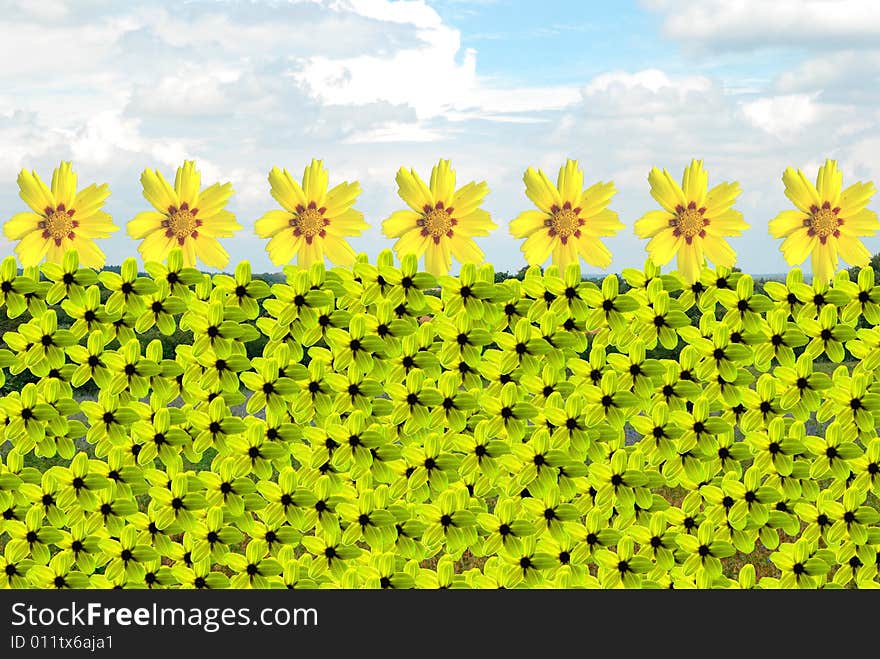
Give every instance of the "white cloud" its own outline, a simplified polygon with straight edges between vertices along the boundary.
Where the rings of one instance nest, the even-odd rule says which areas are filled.
[[[880,37],[880,13],[875,0],[717,0],[645,0],[643,4],[664,14],[664,32],[669,36],[684,43],[712,50],[732,50],[779,46],[823,49],[837,49],[846,44],[874,45]]]
[[[742,109],[745,115],[753,125],[771,134],[786,137],[799,134],[807,127],[812,124],[819,118],[820,110],[815,101],[813,95],[805,94],[790,94],[762,98],[742,104]]]

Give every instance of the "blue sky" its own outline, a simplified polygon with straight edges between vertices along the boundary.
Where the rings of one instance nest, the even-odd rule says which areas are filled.
[[[753,228],[731,241],[743,270],[758,273],[782,272],[788,268],[765,226],[777,212],[791,208],[780,179],[785,166],[801,167],[812,178],[827,157],[839,160],[846,184],[880,177],[880,14],[871,0],[737,0],[651,0],[624,2],[445,0],[264,0],[215,2],[6,0],[0,37],[0,207],[5,218],[25,209],[14,180],[22,168],[34,169],[47,182],[60,160],[72,160],[82,185],[108,182],[113,192],[105,208],[121,227],[146,205],[138,179],[144,167],[157,168],[169,179],[184,159],[196,159],[205,185],[231,180],[236,192],[229,206],[245,229],[224,243],[234,260],[250,259],[256,271],[274,270],[252,223],[275,205],[265,177],[272,166],[286,167],[299,177],[312,157],[324,159],[333,183],[358,179],[364,191],[357,204],[372,227],[350,243],[373,256],[393,243],[380,235],[381,220],[404,205],[396,195],[395,173],[400,166],[414,167],[426,178],[439,158],[451,158],[460,182],[487,180],[491,191],[484,205],[500,228],[478,242],[497,269],[515,271],[526,263],[506,225],[530,204],[523,191],[522,174],[527,166],[542,167],[553,179],[567,157],[579,160],[587,182],[614,180],[618,191],[611,204],[627,228],[606,242],[615,256],[611,270],[643,265],[645,245],[632,232],[634,220],[655,207],[646,177],[652,166],[666,167],[677,179],[691,158],[703,158],[712,183],[737,179],[744,190],[737,205]],[[122,231],[101,243],[111,263],[135,252],[135,244]],[[864,240],[871,252],[880,252],[880,236]],[[0,255],[11,254],[13,246],[0,238]]]

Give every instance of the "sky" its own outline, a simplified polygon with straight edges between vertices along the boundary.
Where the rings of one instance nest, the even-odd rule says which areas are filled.
[[[381,221],[403,205],[394,178],[399,167],[414,168],[426,181],[439,158],[451,159],[459,184],[485,180],[491,189],[483,205],[499,228],[477,242],[496,269],[514,272],[527,263],[507,228],[511,219],[533,206],[524,193],[523,172],[530,166],[543,169],[553,181],[567,158],[577,159],[587,183],[614,181],[617,191],[609,206],[627,227],[605,243],[614,255],[609,271],[643,266],[647,252],[631,227],[645,212],[657,209],[646,178],[652,166],[667,168],[677,180],[691,159],[703,159],[710,185],[737,180],[743,191],[736,205],[752,228],[729,241],[744,272],[780,273],[789,269],[766,225],[779,211],[791,209],[781,178],[786,167],[802,168],[811,180],[827,158],[836,159],[844,173],[844,184],[880,179],[880,14],[873,0],[659,0],[600,2],[549,0],[234,0],[224,1],[0,0],[0,222],[27,208],[18,195],[17,176],[21,169],[35,170],[47,183],[61,160],[71,160],[81,186],[107,182],[113,191],[104,208],[122,230],[100,243],[111,264],[136,254],[136,242],[125,235],[125,222],[149,207],[138,179],[145,168],[159,169],[169,181],[186,158],[196,160],[204,185],[230,181],[236,191],[228,207],[245,228],[223,243],[234,262],[249,259],[255,272],[276,271],[253,227],[255,219],[277,207],[266,178],[271,167],[286,168],[299,179],[312,157],[323,160],[332,184],[358,180],[363,190],[356,205],[371,227],[349,243],[372,258],[394,243],[381,235]],[[863,240],[871,253],[880,252],[880,235]],[[0,257],[12,253],[14,245],[0,238]],[[585,273],[601,272],[583,263]]]

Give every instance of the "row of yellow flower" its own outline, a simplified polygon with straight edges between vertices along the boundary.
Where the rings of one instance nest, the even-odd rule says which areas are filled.
[[[646,248],[656,265],[664,265],[677,256],[677,268],[689,283],[696,281],[707,259],[716,266],[733,267],[737,256],[724,237],[738,235],[749,226],[733,205],[740,192],[739,183],[721,183],[710,189],[702,161],[694,160],[686,167],[680,186],[665,169],[653,168],[648,177],[651,193],[662,209],[648,212],[633,225],[637,236],[650,239]],[[829,160],[820,168],[815,186],[799,169],[788,168],[784,173],[785,193],[797,208],[779,213],[768,225],[772,236],[785,239],[780,248],[790,265],[802,264],[811,254],[813,275],[822,282],[832,279],[840,258],[851,265],[866,266],[871,256],[858,237],[873,235],[880,227],[876,213],[866,207],[875,191],[873,182],[858,182],[844,189],[836,161]],[[612,182],[598,182],[584,189],[584,174],[573,159],[561,167],[555,186],[541,169],[528,168],[524,175],[526,194],[538,209],[524,211],[509,223],[510,234],[524,241],[521,248],[529,265],[541,265],[550,257],[561,268],[580,260],[607,269],[613,257],[600,238],[614,235],[624,226],[608,205],[616,191]],[[394,212],[381,223],[384,236],[397,239],[394,247],[399,256],[410,252],[425,260],[425,269],[436,276],[450,272],[453,257],[460,262],[482,263],[484,255],[472,238],[486,235],[497,226],[480,204],[489,191],[486,182],[471,182],[456,189],[456,176],[447,159],[438,161],[427,184],[414,170],[400,169],[397,174],[398,194],[410,208]],[[357,235],[369,226],[353,206],[361,190],[358,183],[343,182],[330,189],[322,161],[312,160],[299,184],[286,169],[273,168],[268,177],[272,195],[282,208],[267,212],[255,222],[256,234],[269,239],[266,250],[276,266],[296,260],[304,268],[325,258],[338,265],[352,265],[356,254],[345,238]],[[139,249],[144,260],[162,261],[173,248],[181,247],[186,265],[195,266],[197,259],[209,267],[225,268],[230,257],[217,238],[229,238],[242,226],[225,206],[233,192],[231,183],[216,183],[204,189],[194,161],[186,161],[177,171],[173,187],[158,170],[145,170],[141,176],[144,196],[156,210],[142,211],[126,224],[130,238],[142,240]],[[77,178],[69,162],[62,162],[48,187],[35,172],[22,171],[18,178],[21,197],[32,210],[16,214],[3,225],[6,238],[18,242],[15,250],[25,267],[46,261],[60,263],[64,252],[76,248],[84,265],[100,269],[106,257],[93,239],[109,237],[117,228],[102,207],[110,192],[107,184],[77,190]]]

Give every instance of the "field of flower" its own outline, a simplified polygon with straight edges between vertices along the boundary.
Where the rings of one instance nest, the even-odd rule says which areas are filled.
[[[17,252],[0,263],[0,306],[5,312],[0,367],[0,587],[73,588],[871,588],[880,586],[880,437],[880,291],[860,237],[877,231],[877,215],[866,208],[874,187],[860,182],[846,189],[832,160],[821,169],[815,186],[792,169],[783,178],[796,210],[783,212],[769,224],[790,264],[812,257],[812,283],[793,267],[784,282],[757,283],[734,267],[735,255],[723,238],[748,228],[732,205],[740,189],[733,183],[709,188],[701,162],[693,161],[679,186],[664,169],[651,171],[652,194],[662,207],[635,222],[636,234],[650,239],[645,267],[586,281],[580,260],[606,268],[612,257],[600,240],[623,226],[607,206],[615,190],[609,182],[587,187],[574,160],[562,167],[556,186],[540,171],[525,172],[526,193],[536,206],[510,222],[529,264],[522,278],[498,281],[473,240],[496,226],[480,207],[486,183],[456,187],[449,161],[440,161],[427,185],[411,170],[397,173],[401,196],[411,208],[387,217],[382,232],[398,241],[373,262],[343,240],[367,226],[352,206],[360,188],[347,182],[330,189],[321,162],[312,161],[300,186],[285,170],[269,173],[272,194],[283,206],[255,223],[285,279],[269,283],[240,260],[231,273],[205,274],[196,263],[224,269],[230,259],[218,241],[240,227],[225,207],[230,184],[202,187],[193,162],[179,169],[173,187],[156,172],[143,173],[144,195],[156,207],[130,220],[127,233],[141,242],[143,269],[130,257],[114,272],[95,241],[116,229],[102,205],[109,191],[94,185],[79,192],[69,162],[56,170],[50,188],[33,172],[20,175],[21,198],[32,208],[3,225]],[[678,270],[664,274],[659,267],[677,256]],[[860,269],[836,271],[839,257]],[[453,256],[462,266],[450,276]]]

